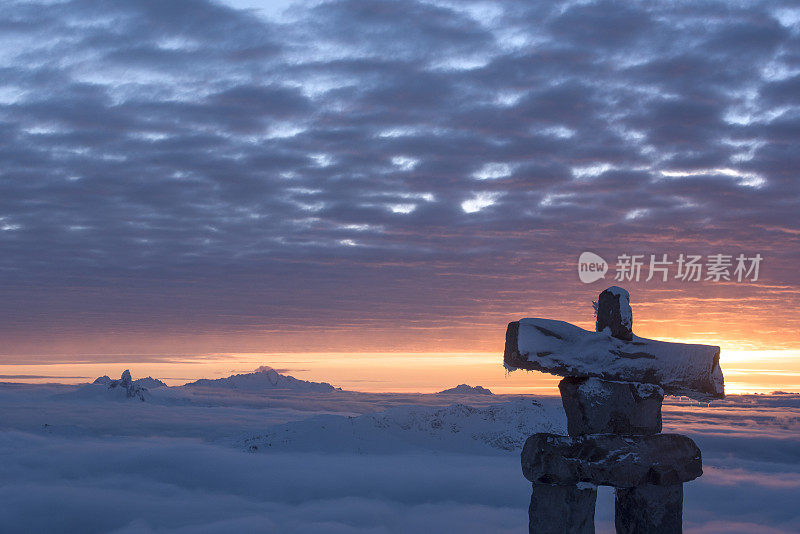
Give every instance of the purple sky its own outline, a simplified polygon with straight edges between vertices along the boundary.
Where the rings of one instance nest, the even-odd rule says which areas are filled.
[[[13,2],[5,4],[0,29],[0,355],[4,362],[53,359],[60,354],[161,354],[255,350],[494,350],[501,346],[505,323],[522,315],[548,316],[591,324],[590,300],[605,284],[582,285],[575,273],[578,254],[589,249],[611,260],[622,253],[762,254],[765,258],[759,283],[629,284],[646,334],[719,339],[800,348],[800,183],[800,10],[791,2],[612,3],[344,1],[305,4],[278,15],[202,1],[152,2]]]

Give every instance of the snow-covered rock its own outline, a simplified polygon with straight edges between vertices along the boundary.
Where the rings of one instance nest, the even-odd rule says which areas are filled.
[[[478,395],[493,395],[493,393],[488,389],[481,386],[470,386],[466,384],[461,384],[457,386],[452,388],[446,389],[435,394],[438,395],[455,394]]]
[[[521,455],[523,474],[527,479],[535,484],[575,485],[581,482],[625,488],[647,484],[666,486],[690,481],[702,475],[701,451],[690,437],[677,434],[657,434],[645,436],[620,436],[612,434],[597,434],[572,437],[543,433],[528,437]]]
[[[558,384],[568,423],[568,432],[570,436],[607,433],[623,435],[639,435],[660,433],[662,429],[662,404],[664,393],[662,387],[651,384],[600,380],[594,377],[588,378],[566,377]]]
[[[389,453],[413,450],[446,450],[456,452],[496,452],[520,450],[528,436],[537,432],[564,432],[563,417],[557,406],[546,408],[535,400],[525,398],[481,408],[458,404],[442,408],[419,406],[394,407],[382,412],[352,417],[333,415],[322,415],[273,427],[263,434],[244,438],[241,442],[242,447],[251,451],[278,450],[304,452],[316,451],[362,453]]]
[[[518,368],[542,371],[562,376],[583,377],[594,377],[610,380],[647,383],[659,385],[670,395],[685,395],[698,400],[707,400],[724,397],[724,383],[719,361],[720,347],[707,345],[672,343],[643,338],[633,335],[630,341],[613,337],[608,331],[592,332],[563,321],[535,318],[526,318],[508,325],[504,362],[509,371]]]
[[[632,309],[630,305],[630,296],[627,290],[617,286],[612,286],[601,292],[595,307],[596,315],[596,331],[600,332],[608,328],[612,336],[624,340],[631,341],[633,334],[633,322]]]
[[[238,374],[218,379],[201,379],[185,385],[185,387],[203,387],[220,388],[250,391],[275,390],[286,390],[310,392],[325,392],[340,391],[341,389],[324,382],[314,382],[297,379],[291,376],[281,374],[268,366],[260,366],[254,373]]]

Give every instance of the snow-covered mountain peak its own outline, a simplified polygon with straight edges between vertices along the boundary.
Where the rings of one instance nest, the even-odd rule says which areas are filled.
[[[260,366],[254,372],[234,375],[225,378],[213,379],[201,379],[185,385],[188,387],[207,387],[242,390],[246,391],[279,390],[325,392],[340,391],[327,382],[314,382],[297,379],[289,375],[285,375],[268,366]]]
[[[125,372],[128,373],[128,378],[131,383],[147,389],[153,389],[161,387],[168,387],[167,384],[160,380],[149,376],[130,381],[131,375],[127,369]],[[95,379],[92,383],[94,385],[102,385],[107,386],[115,381],[107,375],[105,375]],[[121,377],[120,381],[125,381],[126,377],[124,372]]]
[[[74,391],[55,396],[59,398],[84,399],[99,399],[118,400],[136,399],[143,402],[149,399],[149,395],[148,388],[143,385],[139,380],[134,381],[129,370],[125,370],[119,379],[112,379],[106,375],[97,378],[91,383],[80,387]],[[150,378],[150,380],[164,384],[159,381]]]
[[[447,394],[462,394],[473,395],[477,394],[480,395],[493,395],[493,393],[488,389],[481,386],[470,386],[466,384],[461,384],[452,388],[446,389],[437,393],[438,395]]]
[[[142,401],[145,401],[145,393],[147,392],[147,388],[133,382],[131,374],[129,370],[124,370],[119,380],[112,380],[105,386],[110,390],[119,389],[120,391],[124,391],[127,398],[137,398]]]

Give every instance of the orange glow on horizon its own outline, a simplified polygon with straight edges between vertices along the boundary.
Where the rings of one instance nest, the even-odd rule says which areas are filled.
[[[205,328],[188,325],[158,331],[142,324],[138,330],[101,331],[61,330],[3,340],[5,354],[0,354],[0,380],[38,382],[57,381],[79,383],[106,374],[118,376],[126,368],[136,376],[151,375],[175,386],[200,378],[216,378],[251,371],[261,365],[269,365],[301,379],[328,382],[345,389],[374,392],[433,392],[462,383],[487,387],[498,393],[556,393],[557,377],[520,371],[507,374],[501,364],[506,323],[524,317],[545,317],[567,321],[587,329],[594,329],[591,301],[600,285],[583,287],[560,298],[538,292],[499,294],[496,301],[475,301],[470,310],[420,311],[420,317],[402,321],[371,317],[339,324],[296,323],[260,328],[256,324],[235,331],[221,326]],[[795,312],[798,292],[791,288],[722,285],[672,288],[640,285],[633,291],[634,332],[641,337],[677,342],[719,345],[727,393],[786,391],[800,391],[800,320]]]
[[[146,376],[162,379],[170,386],[180,385],[201,378],[218,378],[252,371],[259,366],[268,365],[299,379],[328,382],[346,390],[369,392],[431,393],[463,383],[487,387],[497,394],[557,394],[558,377],[536,372],[516,371],[509,373],[502,367],[502,353],[240,353],[236,354],[208,354],[193,358],[182,358],[169,361],[128,362],[57,363],[42,365],[0,365],[0,381],[39,383],[51,382],[72,383],[88,382],[101,375],[119,376],[124,369],[130,369],[135,378]],[[726,383],[726,393],[766,393],[778,390],[800,392],[800,350],[776,350],[768,351],[726,350],[723,346],[721,360]]]

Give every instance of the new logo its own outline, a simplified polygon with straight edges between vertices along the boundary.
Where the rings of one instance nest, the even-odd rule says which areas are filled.
[[[608,263],[601,257],[594,253],[586,251],[580,254],[578,262],[578,275],[581,282],[588,284],[604,278],[608,270]]]

